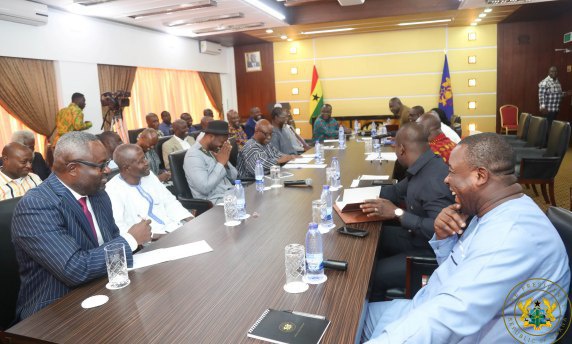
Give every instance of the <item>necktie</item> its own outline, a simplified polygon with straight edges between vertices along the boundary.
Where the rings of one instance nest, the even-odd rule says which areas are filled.
[[[82,208],[83,212],[87,219],[90,225],[92,232],[93,235],[97,242],[98,239],[92,215],[88,208],[87,203],[87,197],[83,196],[85,197],[82,197],[78,200]]]

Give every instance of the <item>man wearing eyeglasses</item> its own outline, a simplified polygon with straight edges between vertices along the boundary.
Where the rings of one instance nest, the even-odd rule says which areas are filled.
[[[20,277],[21,283],[17,306],[17,320],[24,319],[55,301],[76,287],[100,277],[106,275],[106,268],[104,247],[112,242],[124,244],[128,266],[132,265],[132,254],[138,246],[149,241],[151,237],[150,220],[143,220],[131,227],[127,233],[121,236],[118,228],[115,224],[110,199],[104,191],[109,162],[106,149],[95,135],[77,131],[62,135],[54,152],[53,173],[42,184],[28,192],[17,205],[12,219],[12,237],[21,273]]]
[[[270,143],[273,133],[273,127],[267,120],[263,119],[257,122],[253,137],[247,141],[243,149],[239,152],[237,165],[238,173],[240,179],[251,178],[255,178],[255,171],[256,161],[260,160],[265,172],[268,173],[271,166],[278,164],[283,164],[296,158],[296,155],[287,155],[280,152],[273,146]]]

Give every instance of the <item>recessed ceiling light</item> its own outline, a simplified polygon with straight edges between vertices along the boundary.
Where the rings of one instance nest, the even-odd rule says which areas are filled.
[[[319,30],[313,31],[301,32],[301,34],[308,35],[325,33],[329,33],[342,32],[355,30],[355,28],[341,28],[337,29],[333,29]]]
[[[274,32],[273,29],[268,29],[267,28],[266,33],[270,33],[269,34]]]
[[[399,26],[421,25],[426,24],[441,23],[450,22],[453,20],[451,19],[441,19],[437,20],[420,21],[416,22],[407,22],[396,24]]]
[[[473,21],[477,22],[481,22],[483,20],[481,18],[477,18]]]
[[[474,22],[469,25],[473,26],[477,26],[477,23]]]
[[[218,15],[202,17],[189,20],[178,20],[166,23],[163,25],[170,27],[175,27],[203,23],[215,21],[219,21],[238,18],[244,18],[244,14],[239,12],[237,13],[233,13]]]
[[[287,40],[288,42],[292,42],[294,40],[292,38],[288,38]]]
[[[283,40],[287,39],[288,37],[286,35],[282,35],[279,37]]]
[[[177,12],[190,10],[208,7],[216,7],[218,3],[214,0],[200,0],[192,2],[180,4],[174,8],[173,6],[154,8],[149,10],[132,13],[131,15],[127,16],[134,19],[140,19],[151,16],[169,14],[173,12]]]
[[[483,11],[486,13],[488,13],[492,12],[492,8],[487,8]]]
[[[487,14],[486,13],[482,13],[478,15],[480,16],[478,17],[483,18],[487,16]]]

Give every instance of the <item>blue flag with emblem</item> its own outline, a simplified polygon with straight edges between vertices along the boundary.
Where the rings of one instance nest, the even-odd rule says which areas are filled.
[[[442,77],[440,85],[439,98],[439,109],[442,109],[445,113],[448,119],[450,119],[454,113],[453,100],[453,96],[451,80],[449,70],[447,56],[445,55]]]

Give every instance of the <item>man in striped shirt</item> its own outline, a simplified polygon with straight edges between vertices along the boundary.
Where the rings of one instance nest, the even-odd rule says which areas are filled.
[[[271,144],[270,144],[273,132],[273,127],[271,123],[265,119],[261,119],[256,124],[254,133],[251,139],[247,141],[244,147],[239,153],[237,166],[239,179],[255,178],[255,169],[256,161],[260,160],[264,169],[265,173],[268,173],[271,166],[285,163],[297,157],[296,155],[287,155],[280,152]]]
[[[2,151],[2,157],[3,163],[0,169],[0,200],[4,200],[22,196],[29,190],[41,184],[41,179],[36,175],[31,172],[32,168],[33,152],[27,147],[19,143],[13,142],[4,147]]]

